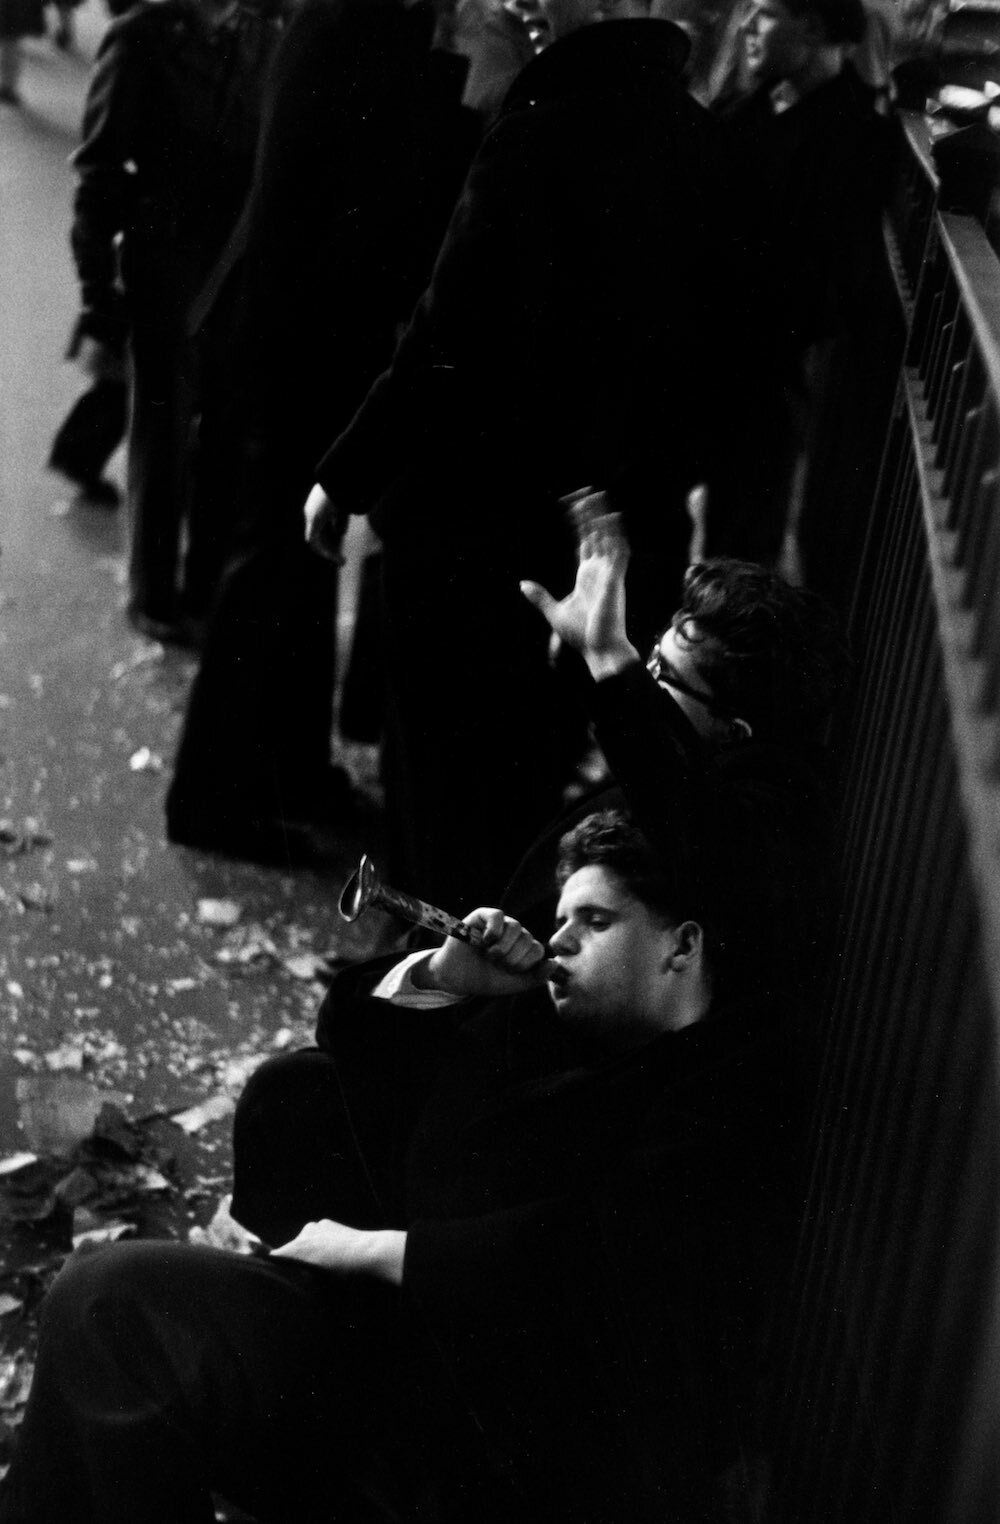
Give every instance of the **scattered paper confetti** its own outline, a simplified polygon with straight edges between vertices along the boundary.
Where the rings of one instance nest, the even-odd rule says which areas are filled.
[[[92,872],[96,872],[98,868],[97,860],[92,857],[82,857],[67,860],[66,865],[67,871],[72,874],[82,874]]]
[[[22,1151],[0,1159],[0,1177],[16,1173],[30,1165],[37,1163],[37,1154]]]
[[[39,1153],[63,1154],[91,1135],[103,1107],[128,1101],[119,1093],[99,1089],[89,1080],[73,1073],[57,1073],[18,1077],[15,1084],[21,1127],[30,1147]]]
[[[202,924],[219,927],[232,927],[238,922],[242,913],[242,908],[238,902],[230,899],[221,899],[203,898],[198,901],[197,909],[198,919]]]
[[[139,647],[132,656],[114,664],[110,671],[111,680],[116,683],[134,670],[164,661],[166,653],[165,648],[161,643],[153,642]]]
[[[135,1229],[134,1225],[126,1222],[117,1222],[73,1234],[72,1242],[75,1250],[97,1247],[107,1243],[114,1242],[129,1234],[134,1234]]]
[[[188,1238],[190,1242],[247,1255],[255,1253],[261,1247],[261,1240],[248,1231],[231,1216],[231,1196],[227,1195],[221,1199],[213,1216],[205,1228],[194,1226],[189,1230]]]
[[[284,968],[295,978],[306,981],[321,981],[329,977],[330,970],[328,960],[324,955],[313,953],[300,953],[283,959]]]
[[[164,768],[163,758],[157,753],[152,751],[149,747],[143,746],[135,751],[129,758],[129,767],[134,772],[162,772]]]
[[[173,1121],[187,1133],[192,1134],[199,1131],[210,1123],[223,1120],[235,1111],[235,1099],[226,1095],[215,1095],[202,1103],[173,1116]]]

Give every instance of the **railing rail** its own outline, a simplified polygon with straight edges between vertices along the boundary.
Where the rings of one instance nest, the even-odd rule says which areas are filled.
[[[888,222],[889,247],[911,331],[854,605],[852,632],[861,670],[844,771],[840,952],[822,1013],[821,1056],[808,1213],[799,1253],[774,1513],[786,1524],[993,1523],[1000,1517],[1000,264],[975,222],[935,211],[933,169],[910,133],[910,154]]]

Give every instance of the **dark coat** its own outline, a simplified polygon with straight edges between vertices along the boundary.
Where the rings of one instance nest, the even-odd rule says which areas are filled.
[[[615,676],[587,686],[595,736],[612,770],[614,786],[592,791],[553,822],[526,853],[504,895],[504,908],[544,936],[556,906],[553,886],[561,835],[597,808],[627,808],[656,852],[667,875],[678,860],[693,867],[694,874],[676,887],[694,917],[728,928],[727,954],[741,989],[765,998],[800,998],[822,970],[827,951],[833,871],[831,766],[820,749],[803,738],[798,746],[766,739],[714,747],[702,740],[674,701],[660,691],[638,662]]]
[[[383,534],[401,532],[407,517],[476,535],[515,513],[530,525],[536,506],[587,483],[611,485],[670,434],[672,481],[692,478],[697,466],[708,370],[702,358],[716,332],[719,187],[715,124],[686,94],[679,75],[687,43],[669,23],[627,21],[583,29],[553,44],[519,75],[471,170],[431,281],[389,370],[379,381],[352,424],[320,464],[318,478],[336,501],[355,512],[373,511]],[[477,481],[477,512],[468,512],[467,483]],[[656,507],[644,503],[647,522]]]
[[[746,285],[761,321],[761,344],[791,363],[811,344],[869,323],[886,294],[880,215],[888,193],[894,136],[890,122],[875,112],[873,95],[848,64],[839,75],[781,113],[773,112],[768,91],[762,88],[724,113],[723,124],[741,199],[734,210],[745,261]]]
[[[424,287],[474,146],[475,118],[458,107],[465,64],[431,49],[434,16],[428,4],[407,9],[397,0],[304,0],[281,43],[268,93],[252,193],[247,207],[233,335],[236,359],[231,375],[257,449],[281,448],[283,470],[291,479],[286,493],[299,509],[322,444],[347,421],[391,356],[397,333]]]
[[[517,1503],[510,1517],[608,1524],[718,1519],[723,1475],[762,1445],[758,1400],[769,1319],[782,1283],[791,1216],[790,1170],[795,1151],[778,1023],[773,1012],[740,1004],[721,1007],[705,1022],[613,1059],[598,1059],[559,1025],[545,996],[476,1003],[444,1049],[418,1111],[405,1160],[405,1201],[396,1224],[408,1228],[403,1295],[428,1328]],[[356,969],[338,979],[320,1016],[318,1040],[334,1053],[346,1097],[369,1048],[377,1071],[387,1076],[402,1052],[390,1039],[396,1014],[363,995],[375,976]],[[412,1033],[425,1017],[403,1012]]]
[[[734,214],[743,244],[757,368],[750,406],[744,413],[748,441],[741,458],[770,454],[789,477],[796,449],[804,452],[808,464],[801,484],[797,536],[806,584],[848,609],[877,480],[902,351],[903,326],[882,236],[882,211],[887,199],[898,136],[896,124],[875,111],[873,94],[848,64],[837,77],[775,115],[767,91],[760,90],[725,114],[723,123],[741,193]],[[715,539],[711,548],[743,553],[754,545]],[[748,471],[748,496],[765,499]],[[796,399],[787,422],[783,396]]]
[[[82,308],[81,331],[106,343],[121,344],[127,324],[177,325],[233,226],[249,184],[258,131],[260,90],[276,34],[276,23],[258,11],[235,5],[220,23],[209,25],[193,0],[164,0],[137,6],[109,27],[99,50],[85,108],[81,143],[71,159],[77,176],[71,240],[81,286]],[[124,281],[124,302],[118,280],[119,268]],[[114,240],[122,235],[120,255]]]
[[[458,105],[464,69],[453,79],[446,60],[430,51],[434,16],[426,4],[407,9],[397,0],[305,0],[282,39],[269,83],[259,154],[232,269],[226,266],[203,336],[210,380],[202,428],[198,509],[216,524],[220,560],[229,561],[189,705],[166,808],[171,838],[220,845],[252,855],[284,848],[284,819],[326,819],[334,804],[329,773],[337,586],[336,569],[306,548],[301,511],[321,445],[349,416],[391,354],[397,331],[425,283],[472,148],[467,136],[477,125]]]
[[[338,505],[371,515],[383,538],[387,649],[412,658],[403,674],[390,662],[386,791],[394,833],[391,870],[402,886],[458,910],[497,895],[533,834],[557,808],[567,766],[563,713],[546,664],[548,631],[518,594],[518,578],[531,577],[553,586],[571,578],[572,547],[556,497],[588,483],[613,487],[631,519],[630,611],[645,623],[649,598],[640,597],[634,580],[680,585],[690,532],[681,492],[703,462],[705,365],[720,375],[713,343],[718,285],[716,125],[685,93],[679,74],[687,44],[670,24],[646,20],[603,23],[562,38],[524,68],[473,164],[431,279],[392,363],[319,467],[318,479]]]

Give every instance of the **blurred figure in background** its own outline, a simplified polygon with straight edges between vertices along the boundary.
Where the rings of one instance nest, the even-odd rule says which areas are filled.
[[[82,143],[72,158],[77,178],[71,240],[81,288],[81,309],[75,339],[92,374],[111,373],[127,348],[130,379],[127,498],[131,522],[128,613],[137,630],[160,640],[187,638],[181,560],[188,505],[188,461],[194,378],[185,327],[186,311],[236,220],[249,181],[257,137],[260,90],[278,28],[273,13],[233,0],[161,0],[138,6],[111,24],[102,44],[84,112]]]
[[[880,221],[891,169],[892,126],[876,109],[874,93],[860,80],[849,59],[866,34],[866,15],[860,0],[754,0],[744,20],[744,46],[753,92],[721,113],[733,174],[734,218],[742,248],[741,288],[747,298],[755,358],[753,393],[746,400],[741,458],[745,497],[734,514],[714,514],[709,504],[707,552],[775,562],[782,551],[799,457],[815,457],[832,437],[839,437],[838,485],[830,504],[832,539],[842,545],[847,538],[836,499],[852,493],[860,509],[870,499],[885,422],[881,371],[890,371],[889,400],[896,375],[884,322],[897,305],[889,297]],[[840,574],[803,544],[809,584],[837,599]],[[856,357],[834,381],[831,357],[852,346]],[[845,435],[836,412],[850,407],[854,423]],[[874,443],[873,455],[854,428]]]
[[[39,36],[44,34],[45,27],[42,0],[0,0],[0,105],[21,106],[20,82],[23,65],[22,39],[27,36]]]
[[[125,436],[128,414],[128,388],[125,358],[121,346],[108,337],[106,342],[75,332],[66,358],[76,361],[89,384],[75,402],[55,435],[47,467],[66,478],[77,490],[77,501],[109,509],[117,508],[120,500],[118,488],[105,474],[107,464]]]
[[[462,104],[475,111],[487,122],[495,117],[512,82],[536,50],[524,21],[506,0],[456,0],[453,45],[457,53],[468,59],[469,64]]]
[[[398,330],[424,286],[478,132],[478,121],[458,106],[465,74],[461,60],[434,47],[440,19],[430,3],[405,7],[400,0],[305,0],[290,24],[275,62],[253,187],[240,229],[214,275],[203,337],[218,358],[203,420],[200,511],[238,521],[228,547],[228,562],[186,717],[166,806],[170,840],[258,860],[307,861],[328,856],[348,804],[345,775],[331,767],[337,603],[337,569],[309,552],[301,537],[301,505],[325,442],[344,425],[391,354]]]

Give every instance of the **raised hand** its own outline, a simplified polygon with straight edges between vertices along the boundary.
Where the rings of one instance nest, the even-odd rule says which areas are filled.
[[[589,518],[579,543],[576,581],[571,594],[559,601],[537,582],[525,581],[519,584],[523,595],[545,618],[558,638],[582,654],[595,678],[608,676],[639,657],[627,636],[625,621],[625,575],[630,554],[618,514],[605,514]]]
[[[347,524],[348,516],[335,505],[322,487],[317,484],[313,486],[304,504],[305,536],[308,545],[319,554],[339,565],[344,561],[342,543]]]

